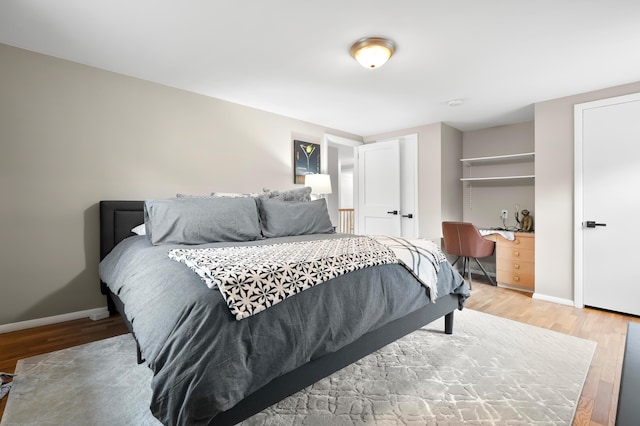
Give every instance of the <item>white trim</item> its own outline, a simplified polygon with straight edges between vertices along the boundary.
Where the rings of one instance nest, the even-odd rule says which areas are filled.
[[[574,105],[574,210],[574,271],[574,306],[580,308],[584,308],[583,291],[583,225],[583,157],[583,114],[585,110],[629,102],[634,102],[640,100],[640,92],[631,94],[598,100]]]
[[[582,159],[583,133],[583,119],[584,104],[576,104],[574,107],[574,209],[574,222],[573,226],[574,242],[574,266],[573,270],[574,280],[574,302],[576,307],[580,308],[584,308],[583,299],[583,241],[582,226],[583,186],[582,171],[583,163]]]
[[[325,141],[334,143],[345,146],[354,147],[359,146],[364,144],[364,142],[355,140],[340,136],[334,135],[327,133],[324,134]]]
[[[496,281],[497,287],[502,288],[519,291],[525,293],[533,294],[531,293],[535,292],[531,289],[505,283],[501,283]]]
[[[419,181],[418,177],[419,171],[419,137],[418,133],[405,136],[405,140],[410,141],[413,145],[412,149],[414,150],[414,164],[413,177],[413,186],[414,190],[412,195],[414,200],[413,202],[414,206],[413,211],[413,219],[415,224],[414,227],[415,237],[418,238],[420,234],[420,225],[419,217],[420,219],[419,202]]]
[[[418,140],[418,133],[402,136],[400,145],[401,153],[401,209],[400,214],[413,213],[413,219],[401,219],[402,224],[401,229],[405,232],[407,227],[405,226],[406,220],[411,220],[412,233],[403,232],[404,238],[418,238],[420,234],[419,229],[419,221],[420,215],[419,210],[418,169],[419,171]],[[410,212],[405,211],[406,204],[405,195],[407,199],[411,197],[412,208]],[[404,186],[414,190],[409,193],[404,193]]]
[[[90,318],[94,321],[108,317],[109,313],[106,306],[104,307],[98,308],[64,314],[19,322],[0,325],[0,334],[36,327],[54,324],[78,319],[85,318]]]
[[[355,148],[364,144],[365,143],[360,141],[326,133],[323,136],[323,140],[321,148],[321,173],[327,173],[328,163],[328,148],[330,143],[347,147]]]
[[[546,295],[534,292],[532,296],[533,299],[545,301],[564,305],[572,306],[576,306],[573,300],[560,298]]]

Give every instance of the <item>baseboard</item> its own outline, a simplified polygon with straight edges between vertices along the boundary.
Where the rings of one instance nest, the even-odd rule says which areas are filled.
[[[520,287],[513,285],[497,282],[497,286],[501,288],[507,288],[505,289],[515,290],[527,293],[533,293],[533,290],[528,288]]]
[[[48,325],[84,318],[90,318],[94,320],[102,319],[108,317],[109,313],[106,306],[104,307],[58,315],[19,322],[0,325],[0,334],[36,327]]]
[[[564,305],[575,307],[575,304],[573,300],[560,298],[546,295],[534,292],[532,296],[533,300],[534,299],[551,302]]]

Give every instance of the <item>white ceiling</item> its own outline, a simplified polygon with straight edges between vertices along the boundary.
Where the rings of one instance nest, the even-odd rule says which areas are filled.
[[[319,1],[289,0],[1,0],[0,5],[0,42],[276,113],[364,136],[442,121],[462,131],[533,120],[533,103],[640,80],[640,0],[323,0]],[[393,39],[399,47],[389,63],[379,69],[366,70],[348,55],[350,44],[365,36],[383,36]],[[453,99],[463,99],[463,106],[449,107],[447,103]]]

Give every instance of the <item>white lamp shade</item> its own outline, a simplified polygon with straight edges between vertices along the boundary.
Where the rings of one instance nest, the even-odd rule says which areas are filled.
[[[311,194],[331,194],[332,192],[331,182],[330,175],[326,174],[309,174],[305,176],[305,186],[312,187]]]

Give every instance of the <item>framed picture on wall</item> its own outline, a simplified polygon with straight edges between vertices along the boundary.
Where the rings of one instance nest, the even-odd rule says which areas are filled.
[[[320,173],[320,145],[299,140],[293,140],[294,160],[294,183],[299,184],[304,184],[306,174],[315,174]]]

